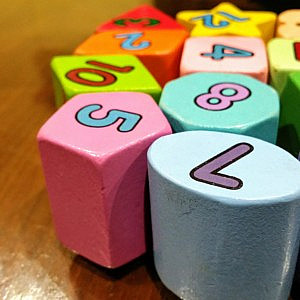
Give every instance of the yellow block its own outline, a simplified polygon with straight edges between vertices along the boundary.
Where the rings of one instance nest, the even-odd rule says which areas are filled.
[[[182,11],[178,13],[176,17],[177,21],[191,31],[191,36],[205,36],[228,35],[250,36],[259,37],[263,39],[266,42],[273,37],[276,18],[276,14],[272,12],[266,12],[242,11],[231,3],[223,2],[211,10],[189,11]]]

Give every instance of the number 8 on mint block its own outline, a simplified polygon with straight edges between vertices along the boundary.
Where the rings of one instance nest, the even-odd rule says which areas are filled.
[[[189,131],[158,138],[148,150],[148,163],[155,266],[162,281],[167,287],[182,299],[237,300],[243,299],[252,300],[287,300],[289,293],[295,268],[299,244],[300,194],[299,180],[300,176],[300,165],[298,160],[282,149],[270,143],[251,137],[228,133],[204,131]]]
[[[272,143],[276,143],[279,119],[279,98],[277,92],[271,87],[249,76],[238,74],[212,73],[194,73],[189,75],[181,77],[168,83],[163,90],[159,105],[169,120],[175,132],[194,130],[208,130],[229,132],[247,135],[259,138]]]

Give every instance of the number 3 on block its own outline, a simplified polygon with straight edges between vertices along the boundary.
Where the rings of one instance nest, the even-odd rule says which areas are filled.
[[[221,60],[225,57],[231,57],[235,58],[242,57],[250,57],[254,55],[255,54],[249,51],[237,48],[224,45],[220,44],[215,44],[214,46],[213,44],[213,49],[211,53],[201,53],[202,56],[206,57],[210,57],[215,60]]]

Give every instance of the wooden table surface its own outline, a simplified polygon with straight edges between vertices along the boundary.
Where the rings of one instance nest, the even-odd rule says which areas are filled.
[[[39,129],[55,110],[49,63],[52,56],[71,53],[73,49],[95,29],[98,24],[142,3],[150,3],[150,1],[134,0],[129,1],[97,0],[74,1],[69,0],[35,1],[16,0],[12,1],[1,1],[0,91],[1,95],[0,108],[1,125],[0,178],[0,299],[143,299],[178,299],[162,285],[155,271],[150,253],[117,270],[106,270],[77,255],[73,254],[62,246],[56,238],[51,218],[47,194],[36,142],[36,135]]]

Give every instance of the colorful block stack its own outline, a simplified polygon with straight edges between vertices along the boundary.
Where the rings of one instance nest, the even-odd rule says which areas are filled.
[[[54,57],[51,63],[57,111],[39,131],[38,140],[57,236],[67,248],[105,267],[118,268],[146,252],[146,216],[147,187],[149,179],[154,261],[161,280],[170,290],[183,299],[226,300],[287,300],[293,279],[299,248],[300,216],[300,164],[298,160],[300,149],[300,38],[299,24],[300,10],[285,11],[278,16],[271,12],[242,11],[230,3],[222,3],[211,10],[184,11],[177,13],[177,21],[152,6],[143,5],[97,27],[94,33],[76,48],[73,55]]]

